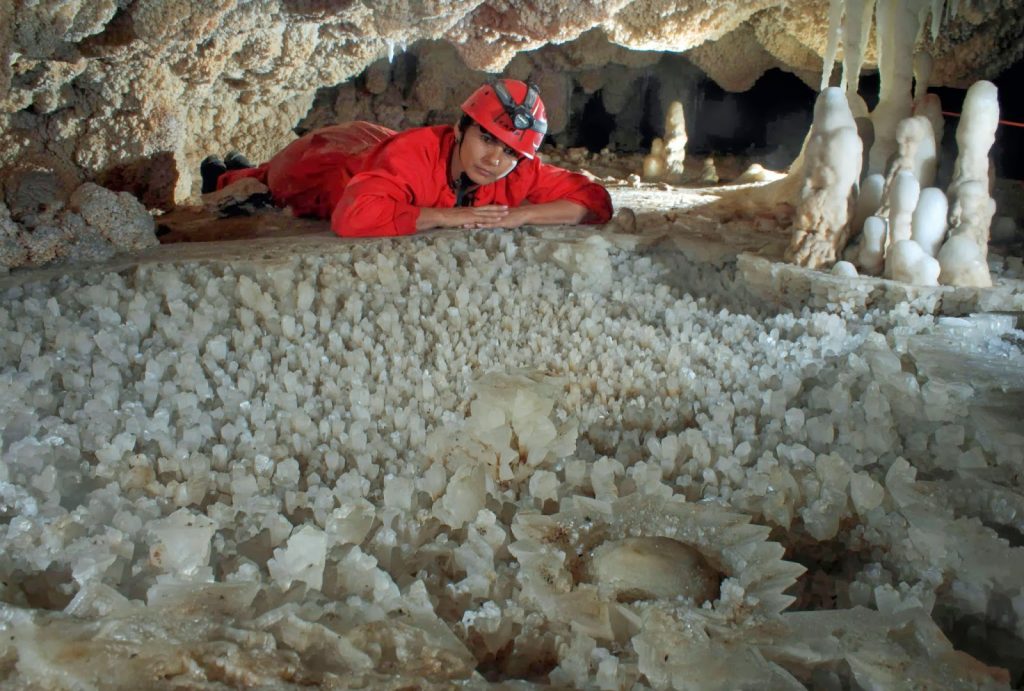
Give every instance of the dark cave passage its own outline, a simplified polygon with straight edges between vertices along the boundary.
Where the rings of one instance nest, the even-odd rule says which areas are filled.
[[[607,147],[611,140],[613,132],[616,126],[616,118],[606,111],[602,97],[602,91],[598,91],[587,100],[580,116],[580,127],[579,144],[585,147],[592,152],[598,152]]]
[[[689,133],[688,151],[698,154],[740,154],[759,157],[768,168],[779,168],[788,165],[797,154],[811,123],[816,92],[791,73],[776,69],[768,70],[748,91],[737,93],[726,92],[709,78],[701,83],[694,120],[695,124]]]
[[[573,111],[567,131],[554,139],[564,146],[582,146],[595,153],[607,146],[619,152],[648,151],[654,138],[663,136],[665,111],[672,100],[681,100],[687,120],[688,152],[698,155],[729,154],[757,157],[769,167],[786,167],[796,155],[811,123],[816,93],[793,74],[777,69],[769,70],[746,92],[734,93],[725,91],[681,56],[667,53],[660,64],[646,73],[641,73],[632,81],[630,106],[615,114],[609,113],[605,105],[604,89],[588,95],[577,89],[573,96]],[[682,72],[691,79],[684,89],[670,77],[674,72]]]

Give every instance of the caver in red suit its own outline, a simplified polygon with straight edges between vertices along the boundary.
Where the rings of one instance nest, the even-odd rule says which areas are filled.
[[[511,172],[487,184],[475,184],[464,175],[452,182],[451,161],[462,153],[458,130],[451,126],[420,127],[399,133],[368,122],[351,122],[324,128],[306,134],[259,167],[223,173],[217,180],[218,189],[243,177],[254,177],[268,186],[276,204],[290,207],[295,215],[330,218],[332,230],[340,236],[395,236],[415,233],[421,209],[498,205],[517,207],[566,200],[586,209],[581,223],[605,223],[613,212],[608,192],[582,175],[542,163],[535,155],[546,128],[543,106],[534,88],[509,79],[479,88],[462,106],[484,136],[491,135],[510,158]],[[520,103],[512,94],[522,91]]]

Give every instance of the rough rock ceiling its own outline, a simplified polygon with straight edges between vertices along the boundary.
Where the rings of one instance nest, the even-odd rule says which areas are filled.
[[[345,82],[380,57],[421,38],[451,40],[469,67],[498,72],[518,53],[547,44],[571,41],[599,26],[612,43],[591,41],[575,51],[581,67],[601,67],[623,52],[613,44],[635,49],[685,52],[726,89],[744,90],[768,67],[781,66],[812,82],[821,72],[829,5],[825,0],[718,2],[695,0],[589,0],[566,12],[564,4],[547,1],[333,0],[47,0],[23,1],[0,4],[0,181],[10,186],[26,175],[48,177],[52,187],[70,189],[86,178],[137,193],[148,206],[167,205],[192,193],[192,170],[204,152],[237,146],[258,157],[280,146],[310,107],[316,88]],[[935,85],[964,85],[976,79],[992,77],[1021,57],[1024,28],[1020,0],[961,2],[957,17],[930,48],[936,58]]]

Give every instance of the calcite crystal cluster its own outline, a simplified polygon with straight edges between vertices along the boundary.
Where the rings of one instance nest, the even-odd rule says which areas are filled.
[[[1021,334],[1010,316],[941,319],[914,309],[866,310],[855,321],[810,308],[799,314],[761,310],[734,270],[669,248],[636,249],[636,237],[524,231],[447,234],[355,245],[324,238],[306,252],[267,259],[144,264],[115,273],[83,269],[59,277],[8,279],[0,304],[0,512],[0,675],[12,687],[87,688],[499,685],[512,680],[579,688],[898,687],[1005,688],[1023,672],[1013,644],[1024,636],[1019,470],[1024,443],[1014,417],[1024,385]]]

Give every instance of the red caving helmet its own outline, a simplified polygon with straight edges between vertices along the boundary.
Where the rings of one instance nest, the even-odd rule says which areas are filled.
[[[480,87],[462,104],[461,109],[481,126],[505,144],[526,158],[533,159],[542,141],[547,129],[546,110],[539,96],[539,90],[536,85],[510,79],[500,79]]]

